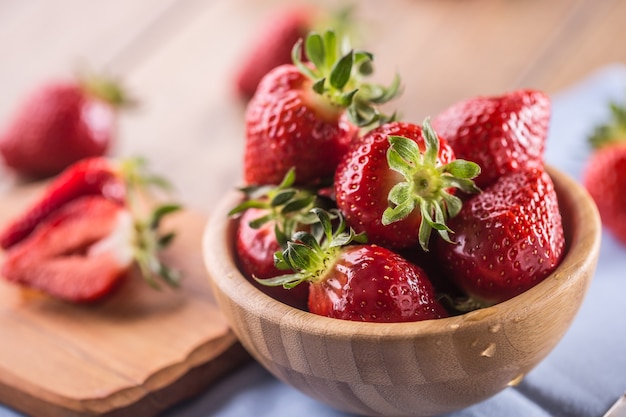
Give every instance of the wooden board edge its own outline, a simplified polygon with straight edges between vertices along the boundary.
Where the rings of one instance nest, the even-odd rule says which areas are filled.
[[[173,364],[169,367],[161,370],[148,378],[144,385],[131,386],[104,398],[87,400],[74,400],[53,395],[41,397],[30,394],[28,389],[19,385],[10,385],[0,381],[1,403],[25,415],[36,417],[132,417],[137,416],[152,417],[180,402],[198,395],[223,376],[249,361],[251,357],[230,331],[224,344],[225,350],[205,361],[190,361],[189,357],[182,362]],[[171,369],[181,370],[181,366],[186,370],[182,373]],[[102,406],[107,402],[115,405]],[[176,379],[171,379],[172,374],[176,375]]]

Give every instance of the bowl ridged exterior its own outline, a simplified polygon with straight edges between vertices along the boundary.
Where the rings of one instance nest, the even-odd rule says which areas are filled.
[[[504,303],[455,317],[411,323],[359,323],[328,318],[295,309],[276,301],[259,291],[240,274],[234,261],[233,238],[236,221],[227,219],[227,212],[241,200],[241,193],[234,192],[226,196],[215,209],[206,228],[203,245],[205,261],[218,303],[240,341],[256,360],[278,378],[316,399],[340,410],[361,415],[380,416],[431,416],[463,408],[481,401],[518,382],[550,352],[563,336],[578,311],[594,273],[600,244],[600,222],[595,206],[584,189],[569,177],[554,169],[548,168],[558,194],[566,232],[567,254],[556,271],[535,287]]]

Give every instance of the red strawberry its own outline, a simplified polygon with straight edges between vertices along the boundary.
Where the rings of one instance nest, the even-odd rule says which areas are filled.
[[[480,170],[475,164],[455,159],[453,151],[444,139],[438,137],[426,121],[423,128],[412,123],[393,122],[379,127],[371,131],[345,155],[337,170],[335,178],[335,190],[338,208],[345,214],[348,224],[358,232],[366,233],[370,242],[394,249],[408,248],[419,243],[425,251],[433,228],[445,239],[449,230],[445,225],[447,218],[455,215],[461,207],[461,200],[452,194],[454,188],[460,188],[468,192],[476,191],[471,180]]]
[[[597,205],[604,226],[620,241],[626,244],[626,195],[624,191],[626,187],[626,105],[620,105],[616,103],[611,103],[611,120],[604,124],[598,126],[590,137],[590,142],[595,151],[587,162],[583,177],[583,183]]]
[[[130,212],[122,206],[100,196],[89,196],[77,199],[65,205],[41,223],[29,238],[18,244],[8,251],[2,269],[2,275],[7,280],[24,286],[41,290],[59,299],[74,302],[85,302],[97,300],[113,290],[129,268],[133,260],[132,246],[133,222]]]
[[[54,180],[46,189],[45,193],[18,217],[6,226],[0,233],[0,246],[4,249],[9,248],[29,235],[37,225],[50,214],[65,204],[79,197],[89,195],[99,195],[123,205],[126,197],[126,186],[119,167],[109,159],[98,157],[81,160],[74,164]]]
[[[255,38],[240,67],[235,82],[237,95],[246,100],[252,97],[260,81],[270,70],[281,65],[291,63],[291,51],[296,42],[307,34],[312,27],[313,16],[315,11],[308,7],[296,6],[281,10],[269,19],[264,26],[255,32]]]
[[[239,265],[244,275],[248,277],[255,286],[272,297],[295,308],[306,309],[308,296],[308,287],[304,285],[289,289],[277,286],[271,287],[259,284],[254,278],[263,279],[269,278],[284,274],[284,271],[277,269],[274,263],[274,253],[283,250],[276,236],[276,221],[269,221],[257,227],[252,227],[253,222],[266,214],[264,209],[250,208],[244,212],[239,221],[236,236],[236,246]]]
[[[311,235],[304,233],[296,234],[285,250],[279,257],[279,266],[291,268],[296,273],[263,281],[268,284],[292,286],[306,281],[310,282],[309,311],[316,314],[345,320],[375,322],[402,322],[426,320],[445,317],[449,314],[436,299],[432,285],[423,270],[386,248],[367,244],[347,245],[356,237],[351,229],[349,233],[344,231],[344,223],[340,217],[336,231],[331,231],[331,219],[320,210],[316,210],[324,227],[324,238],[317,240]]]
[[[242,214],[239,220],[236,232],[236,246],[239,265],[244,275],[248,277],[254,285],[271,296],[287,304],[297,308],[305,309],[308,296],[308,290],[306,286],[300,286],[289,290],[279,287],[270,287],[261,285],[255,280],[274,277],[284,273],[275,266],[274,258],[276,252],[283,250],[288,239],[298,230],[308,230],[311,219],[310,210],[317,202],[316,195],[311,191],[292,187],[295,180],[295,170],[291,169],[278,187],[251,187],[244,190],[249,198],[231,210],[230,215]]]
[[[108,81],[96,80],[89,80],[84,82],[57,82],[46,84],[35,91],[23,104],[4,132],[0,134],[0,151],[7,166],[22,175],[36,177],[48,177],[59,173],[73,163],[84,158],[105,155],[115,135],[118,107],[127,101],[123,96],[119,87]]]
[[[517,170],[530,167],[542,167],[543,157],[548,130],[551,111],[551,101],[544,93],[532,90],[519,90],[500,96],[471,98],[455,104],[437,116],[433,121],[433,126],[440,136],[444,137],[454,150],[456,156],[476,163],[481,167],[482,171],[475,181],[477,186],[482,188],[494,182],[498,177]]]
[[[156,287],[155,277],[159,277],[171,285],[177,285],[178,279],[176,273],[160,262],[156,252],[168,245],[174,237],[173,233],[162,235],[158,231],[162,217],[180,208],[176,204],[158,205],[147,219],[129,217],[139,214],[137,195],[140,186],[159,185],[163,181],[157,177],[147,177],[140,172],[142,161],[125,161],[119,165],[103,158],[93,158],[80,161],[72,166],[46,189],[38,200],[21,215],[7,225],[0,235],[6,254],[3,272],[5,278],[16,283],[41,289],[57,297],[72,301],[89,301],[106,294],[118,279],[122,270],[128,269],[130,262],[135,261],[145,279]],[[104,258],[92,255],[97,253],[131,253],[130,260],[126,261],[127,255],[122,256],[124,262],[101,262]],[[94,269],[103,271],[92,284],[86,285],[80,275]],[[119,247],[110,249],[105,242]],[[76,288],[70,289],[72,281]],[[48,274],[51,282],[46,281]]]
[[[359,79],[371,72],[372,54],[352,51],[343,54],[341,41],[335,37],[334,32],[330,31],[323,35],[312,34],[307,37],[306,52],[311,61],[310,65],[304,64],[298,60],[302,42],[297,43],[294,49],[294,64],[277,67],[265,76],[248,106],[246,114],[246,140],[244,160],[244,179],[249,184],[278,184],[289,169],[296,166],[296,176],[300,184],[312,184],[332,176],[341,157],[358,134],[358,126],[364,126],[380,120],[381,116],[374,105],[388,101],[397,93],[399,86],[398,79],[389,89],[360,83]]]
[[[236,243],[237,255],[240,267],[246,276],[260,278],[260,279],[273,277],[283,273],[275,267],[274,260],[274,253],[281,250],[281,245],[278,241],[275,230],[276,225],[276,221],[268,221],[260,225],[254,225],[254,221],[259,219],[266,215],[268,211],[258,208],[249,208],[244,212],[239,220],[236,235]]]
[[[542,168],[532,168],[514,172],[502,177],[481,193],[466,201],[459,214],[448,223],[454,230],[454,244],[441,241],[436,242],[435,251],[441,266],[449,275],[470,297],[484,305],[494,304],[512,298],[539,283],[557,267],[564,253],[564,236],[557,198],[551,178]]]

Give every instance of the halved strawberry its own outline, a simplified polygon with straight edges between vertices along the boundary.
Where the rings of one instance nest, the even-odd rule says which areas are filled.
[[[175,204],[158,205],[146,218],[143,207],[139,208],[137,196],[140,186],[163,181],[157,177],[141,177],[139,170],[143,165],[137,161],[123,161],[121,165],[100,157],[77,162],[45,189],[41,197],[20,216],[8,225],[1,234],[6,256],[2,271],[5,279],[23,285],[41,289],[57,297],[72,301],[92,301],[106,294],[115,284],[133,262],[138,265],[143,276],[150,285],[157,286],[155,278],[160,278],[170,285],[177,285],[179,276],[158,260],[157,252],[169,244],[174,237],[173,233],[160,234],[159,227],[164,216],[181,208]]]
[[[38,226],[29,238],[14,246],[7,253],[2,269],[2,276],[7,280],[24,286],[41,290],[55,297],[72,302],[86,302],[98,299],[112,291],[130,267],[134,258],[132,244],[134,229],[132,216],[129,211],[122,206],[100,196],[86,196],[72,201],[56,211]]]
[[[0,234],[0,245],[3,249],[7,249],[19,242],[31,233],[35,227],[50,214],[65,204],[79,197],[89,195],[101,195],[118,204],[124,204],[126,196],[126,186],[117,166],[111,160],[100,157],[84,159],[74,164],[55,179],[46,189],[45,194],[38,199],[27,209],[5,227]]]
[[[138,159],[115,160],[103,157],[85,158],[73,164],[65,170],[46,187],[44,194],[12,221],[8,223],[0,233],[0,247],[7,249],[28,236],[39,223],[52,213],[67,203],[82,196],[93,195],[100,195],[120,205],[126,204],[132,193],[140,188],[151,185],[166,186],[164,181],[160,178],[145,172],[145,161]]]

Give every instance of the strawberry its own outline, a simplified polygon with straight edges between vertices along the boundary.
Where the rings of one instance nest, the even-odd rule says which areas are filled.
[[[232,210],[229,215],[233,216],[241,213],[235,235],[238,263],[245,276],[249,278],[252,283],[267,294],[287,304],[297,308],[305,309],[309,291],[305,285],[289,290],[279,287],[270,287],[261,285],[255,280],[274,277],[285,273],[275,267],[274,256],[277,251],[282,251],[289,237],[298,230],[307,229],[311,218],[309,211],[316,203],[316,196],[311,191],[291,187],[296,179],[292,168],[278,187],[255,187],[244,189],[249,198]]]
[[[402,249],[420,244],[423,249],[427,250],[432,229],[436,230],[444,239],[449,240],[446,220],[458,213],[462,204],[461,200],[453,194],[455,187],[467,192],[477,191],[471,180],[480,170],[476,164],[455,158],[454,153],[445,140],[437,136],[426,119],[423,127],[411,123],[395,122],[385,124],[371,131],[346,154],[337,169],[335,177],[335,191],[338,208],[345,214],[348,224],[358,232],[366,233],[370,242],[394,249]]]
[[[19,242],[29,235],[37,225],[47,216],[65,204],[79,197],[89,195],[101,195],[121,205],[126,200],[126,186],[120,171],[111,160],[101,157],[95,157],[82,160],[74,164],[57,177],[46,189],[45,194],[41,197],[0,232],[0,245],[3,249],[7,249]]]
[[[147,219],[140,218],[137,202],[139,187],[163,181],[154,177],[141,177],[139,169],[143,167],[139,162],[125,162],[119,166],[104,158],[92,158],[80,161],[71,166],[45,189],[41,196],[23,213],[7,225],[0,235],[6,255],[2,271],[4,278],[13,282],[45,291],[58,298],[77,302],[92,301],[106,295],[116,284],[132,263],[136,263],[147,282],[154,286],[158,286],[154,278],[162,278],[167,284],[177,285],[178,279],[177,274],[159,261],[157,251],[167,246],[175,236],[172,232],[161,236],[158,230],[162,217],[180,208],[176,204],[158,205]],[[95,279],[86,281],[83,273],[90,273]]]
[[[351,20],[351,7],[342,8],[333,13],[323,10],[318,6],[298,4],[282,8],[273,13],[265,23],[254,32],[254,38],[238,66],[235,78],[235,91],[238,97],[247,101],[253,96],[262,78],[273,69],[281,65],[292,63],[292,49],[296,43],[310,32],[315,31],[321,32],[327,27],[333,27],[335,31],[343,33],[354,32]],[[299,58],[305,58],[302,54]]]
[[[84,158],[104,155],[114,140],[118,108],[129,101],[113,81],[92,78],[77,82],[50,82],[40,87],[26,99],[4,131],[0,133],[0,152],[7,166],[21,175],[40,178],[56,175],[73,163]]]
[[[236,233],[236,242],[237,254],[240,267],[247,277],[267,278],[282,274],[274,265],[274,253],[281,249],[281,245],[278,240],[276,233],[276,221],[267,221],[260,225],[255,224],[255,221],[266,216],[267,211],[259,208],[249,208],[242,215],[239,221]]]
[[[480,305],[490,305],[510,299],[539,283],[557,267],[564,253],[564,238],[561,216],[553,183],[548,174],[541,168],[529,168],[511,173],[501,177],[492,185],[465,202],[458,216],[450,220],[449,226],[455,230],[454,245],[440,240],[435,243],[434,251],[441,267],[455,283]]]
[[[345,223],[340,213],[335,211],[338,225],[333,231],[331,218],[324,210],[314,209],[319,218],[323,231],[321,238],[316,238],[311,234],[304,232],[296,233],[285,250],[277,255],[279,267],[293,269],[294,273],[260,281],[268,285],[282,285],[292,287],[306,281],[310,283],[309,311],[316,314],[345,320],[389,323],[426,320],[445,317],[449,314],[436,299],[433,287],[424,271],[390,250],[380,246],[362,243],[362,235],[356,235],[352,229],[345,231]]]
[[[457,157],[477,163],[482,169],[481,173],[475,180],[476,185],[482,188],[494,182],[498,177],[523,168],[543,166],[543,157],[551,112],[551,102],[549,97],[542,92],[531,90],[518,90],[499,96],[482,96],[470,98],[459,102],[446,109],[433,120],[433,126],[438,133],[447,140]]]
[[[41,290],[57,298],[74,302],[87,302],[97,300],[111,292],[118,284],[130,266],[133,259],[132,249],[129,244],[133,233],[133,225],[130,213],[122,206],[100,196],[87,196],[72,201],[56,211],[38,226],[31,236],[8,251],[2,268],[2,275],[6,280],[24,286]]]
[[[626,188],[626,105],[620,105],[616,103],[610,103],[611,119],[606,123],[600,124],[589,138],[590,143],[595,150],[587,162],[583,175],[583,183],[597,205],[604,226],[620,241],[626,244],[626,196],[623,192]]]
[[[332,177],[339,161],[357,135],[360,127],[378,122],[383,117],[375,105],[389,101],[398,91],[400,82],[397,78],[389,88],[362,83],[361,79],[371,73],[372,54],[351,50],[344,52],[344,44],[331,30],[322,35],[313,33],[308,36],[305,43],[306,54],[312,63],[306,64],[299,59],[303,42],[296,43],[293,52],[293,63],[275,68],[263,78],[254,96],[248,104],[246,115],[246,139],[244,159],[244,181],[249,184],[279,184],[289,169],[296,166],[296,175],[299,184],[313,184]]]
[[[244,274],[257,288],[276,299],[295,308],[306,309],[308,296],[308,286],[298,286],[291,289],[287,289],[278,286],[272,287],[261,285],[253,278],[262,279],[271,278],[285,273],[277,269],[274,263],[274,253],[283,250],[276,235],[276,221],[269,221],[259,226],[254,226],[254,221],[265,215],[264,210],[251,208],[244,212],[239,221],[236,233],[236,247],[239,266]]]
[[[300,6],[295,6],[280,10],[267,21],[265,25],[255,32],[255,38],[240,65],[235,80],[236,93],[241,99],[249,100],[254,94],[261,79],[271,70],[281,65],[291,63],[291,52],[295,43],[302,38],[312,29],[314,10],[308,7]]]
[[[87,195],[100,195],[119,204],[126,204],[131,194],[149,186],[156,186],[162,188],[168,188],[166,180],[146,172],[146,162],[140,159],[113,160],[103,157],[93,157],[84,159],[74,163],[53,180],[46,188],[44,194],[28,208],[0,231],[0,247],[6,249],[28,236],[37,224],[51,213],[65,204],[79,197]]]

